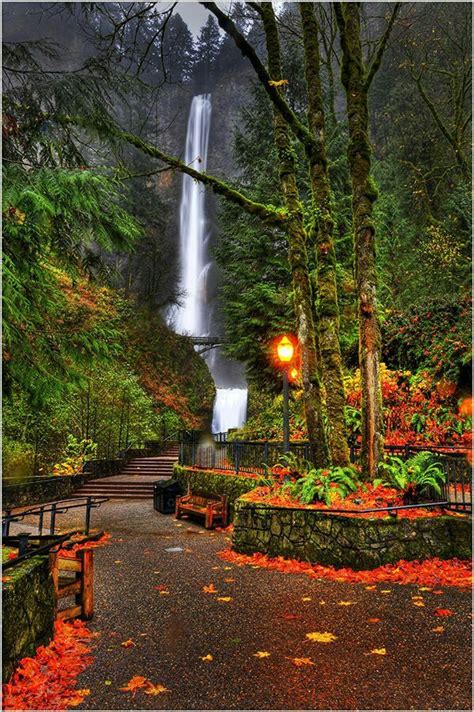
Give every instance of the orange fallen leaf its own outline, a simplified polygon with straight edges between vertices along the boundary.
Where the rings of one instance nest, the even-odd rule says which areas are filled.
[[[84,698],[90,694],[90,689],[80,689],[75,692],[67,701],[67,705],[70,706],[75,707],[79,705],[83,702]]]
[[[230,602],[232,599],[233,598],[228,596],[226,597],[217,597],[217,601],[224,602]]]
[[[412,595],[412,600],[423,600],[423,597],[422,596],[414,595],[413,597]]]
[[[136,647],[136,646],[135,642],[131,639],[129,639],[127,640],[120,643],[120,644],[122,647],[127,648]]]
[[[223,580],[227,583],[231,583],[235,581],[235,579],[233,578],[226,578]]]
[[[302,658],[294,657],[296,658],[287,657],[287,659],[291,660],[295,666],[299,667],[309,665],[313,665],[314,667],[315,663],[309,658]]]
[[[11,580],[12,580],[13,577],[11,576],[3,576],[2,579],[2,583],[5,583]]]
[[[376,585],[368,585],[364,587],[366,588],[364,589],[369,590],[375,590],[377,588]]]
[[[444,595],[444,591],[442,590],[435,590],[431,592],[435,595]]]
[[[132,697],[134,697],[137,690],[146,687],[149,683],[146,677],[140,676],[133,676],[129,681],[126,686],[120,688],[119,687],[120,691],[128,692],[132,692]]]
[[[170,592],[167,590],[162,590],[158,593],[160,593],[160,595],[170,595]]]
[[[305,602],[311,601],[312,600],[311,597],[305,596],[307,597],[302,597],[302,601]]]
[[[262,658],[266,658],[270,656],[270,653],[266,651],[258,651],[254,654],[252,654],[256,657],[262,659]]]
[[[424,587],[420,587],[419,590],[420,591],[424,592],[425,591],[432,591],[432,588],[431,587],[423,586]]]
[[[210,654],[205,655],[207,656],[203,656],[202,655],[201,660],[205,662],[209,662],[213,660],[213,656]]]
[[[381,590],[380,593],[385,594],[391,593],[391,590],[387,589],[389,590]]]
[[[444,632],[445,629],[444,626],[438,626],[434,628],[433,627],[432,632],[438,633],[440,633]]]
[[[413,605],[419,607],[423,607],[425,606],[424,602],[419,600],[415,600],[414,602],[413,600]]]
[[[213,583],[203,587],[202,590],[204,593],[208,593],[212,594],[217,593],[217,591]]]
[[[337,639],[337,636],[329,632],[319,633],[321,632],[311,632],[306,634],[306,638],[313,642],[330,643]]]
[[[337,605],[342,606],[348,606],[356,604],[354,603],[356,602],[348,601],[339,601]]]
[[[455,614],[449,609],[438,608],[434,610],[434,615],[440,617],[444,616],[449,617]]]
[[[375,618],[371,618],[367,619],[367,622],[373,624],[377,623],[381,621],[381,619],[379,618],[373,617]]]
[[[158,684],[159,685],[154,685],[150,682],[149,681],[147,689],[145,690],[145,694],[150,695],[158,695],[163,693],[169,691],[168,688],[167,688],[162,685]]]

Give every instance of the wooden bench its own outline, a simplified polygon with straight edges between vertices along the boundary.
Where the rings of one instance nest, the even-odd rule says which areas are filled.
[[[184,514],[194,514],[205,518],[205,528],[210,529],[218,523],[225,527],[227,523],[227,496],[210,494],[196,491],[197,492],[189,492],[187,495],[176,498],[176,518],[178,519]]]

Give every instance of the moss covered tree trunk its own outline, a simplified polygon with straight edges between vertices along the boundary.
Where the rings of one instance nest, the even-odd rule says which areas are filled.
[[[295,156],[291,143],[288,124],[279,111],[274,108],[274,121],[275,141],[279,158],[279,171],[281,190],[288,210],[287,231],[289,250],[289,260],[292,276],[297,333],[300,348],[304,406],[308,433],[314,462],[319,467],[327,466],[330,461],[322,415],[321,386],[318,371],[312,291],[309,272],[307,252],[307,235],[304,227],[303,212],[296,181]],[[268,55],[269,73],[272,81],[281,81],[281,71],[280,47],[276,21],[271,3],[262,3],[260,7],[265,31]]]
[[[360,9],[359,2],[334,4],[340,32],[342,54],[342,80],[346,95],[350,139],[348,153],[352,184],[353,202],[353,220],[355,247],[355,265],[358,301],[359,329],[359,361],[361,374],[362,404],[362,441],[361,462],[364,474],[372,478],[376,476],[379,462],[383,455],[383,424],[382,401],[379,369],[381,341],[377,310],[376,290],[375,231],[373,220],[373,207],[377,194],[371,175],[371,149],[368,131],[368,91],[361,44]]]
[[[315,138],[313,145],[306,150],[309,162],[314,214],[313,223],[317,277],[316,311],[318,320],[319,345],[328,419],[328,439],[333,465],[345,466],[349,465],[349,450],[347,442],[344,411],[345,401],[342,362],[339,337],[339,313],[336,276],[336,258],[333,239],[334,223],[331,199],[331,192],[325,143],[325,121],[320,73],[320,61],[317,23],[312,3],[299,3],[303,31],[306,79],[308,99],[308,121]]]

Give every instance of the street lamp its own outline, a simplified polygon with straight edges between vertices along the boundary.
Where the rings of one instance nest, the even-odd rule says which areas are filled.
[[[283,367],[283,439],[284,453],[289,452],[290,448],[289,425],[289,384],[288,373],[289,365],[293,358],[294,354],[294,347],[290,339],[286,336],[282,336],[277,345],[277,351],[278,357]]]

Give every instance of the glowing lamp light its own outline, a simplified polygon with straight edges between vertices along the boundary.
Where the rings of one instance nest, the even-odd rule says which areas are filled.
[[[277,350],[278,357],[282,363],[288,363],[292,360],[294,353],[294,348],[292,343],[287,336],[283,336],[279,342],[278,341]]]

